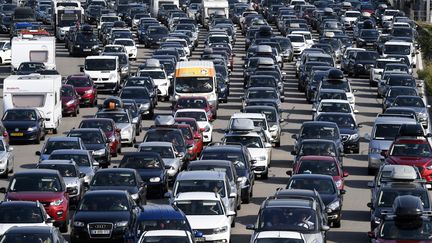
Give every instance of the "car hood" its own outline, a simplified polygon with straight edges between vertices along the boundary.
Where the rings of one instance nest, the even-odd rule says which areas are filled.
[[[106,148],[105,147],[105,145],[103,144],[86,144],[84,145],[87,150],[91,150],[94,151],[102,149]]]
[[[111,186],[90,186],[89,190],[91,191],[106,190],[114,190],[127,191],[131,194],[134,194],[138,192],[137,188],[134,186],[115,186],[109,185]]]
[[[303,233],[303,235],[305,239],[305,243],[311,243],[320,242],[324,242],[322,238],[322,236],[320,232],[316,232],[318,233]]]
[[[432,162],[432,158],[428,157],[420,157],[402,156],[389,156],[386,161],[392,164],[409,165],[422,166],[427,163]]]
[[[62,103],[64,104],[74,99],[73,97],[61,97]]]
[[[104,211],[99,212],[89,211],[76,211],[75,215],[74,216],[74,221],[80,221],[85,223],[98,222],[112,222],[129,221],[130,216],[129,211],[108,211],[110,212]]]
[[[37,125],[37,122],[35,121],[2,121],[2,122],[6,129],[11,130],[17,128],[27,128],[32,127]]]
[[[174,166],[176,169],[179,163],[178,159],[176,158],[163,158],[163,161],[165,165]]]
[[[225,215],[217,215],[213,216],[205,215],[188,215],[186,216],[190,224],[192,229],[196,230],[205,229],[212,229],[220,227],[225,225],[227,219]]]
[[[393,142],[393,140],[372,140],[369,145],[369,148],[377,148],[381,150],[388,150]]]
[[[89,87],[75,87],[75,89],[78,94],[82,94],[88,90],[90,90],[93,88]]]
[[[137,171],[141,177],[143,181],[149,181],[150,178],[157,177],[162,177],[163,175],[162,171],[159,169],[137,169]]]
[[[110,71],[111,70],[103,71],[95,71],[91,70],[93,71],[86,70],[85,73],[86,74],[90,76],[92,78],[109,78],[114,70]]]
[[[52,201],[60,199],[63,195],[65,193],[61,192],[8,192],[7,194],[7,198],[8,200],[17,201],[43,201],[41,202],[48,201]]]
[[[337,195],[335,194],[320,194],[320,198],[321,197],[323,202],[326,206],[328,205],[337,199]]]

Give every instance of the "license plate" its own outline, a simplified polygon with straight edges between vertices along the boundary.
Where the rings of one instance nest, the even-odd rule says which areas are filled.
[[[22,136],[25,134],[21,133],[14,132],[10,134],[12,135],[10,136]]]
[[[205,242],[205,238],[203,237],[197,237],[195,238],[196,242]]]
[[[102,84],[96,84],[96,88],[103,88],[105,86]]]
[[[91,51],[91,49],[84,49],[85,52],[87,52]]]
[[[375,44],[373,43],[366,43],[367,46],[371,46]]]
[[[91,230],[91,234],[101,234],[105,235],[110,234],[110,230]]]

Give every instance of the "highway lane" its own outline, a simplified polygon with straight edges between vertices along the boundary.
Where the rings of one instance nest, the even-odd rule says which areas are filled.
[[[291,168],[292,158],[290,154],[293,144],[292,134],[297,133],[303,121],[311,120],[311,105],[306,102],[303,94],[297,91],[297,81],[295,77],[294,63],[284,65],[284,70],[287,77],[285,85],[285,101],[282,106],[284,119],[282,139],[280,148],[273,148],[272,161],[268,180],[257,180],[254,187],[254,197],[250,204],[243,204],[237,219],[237,225],[232,231],[232,242],[248,242],[252,232],[245,229],[246,224],[254,223],[261,203],[268,196],[272,195],[277,187],[285,187],[288,178],[284,172]],[[366,204],[370,198],[370,193],[367,187],[367,182],[373,178],[367,175],[367,152],[368,146],[366,142],[362,140],[360,154],[352,155],[346,155],[344,162],[345,170],[351,174],[346,180],[346,186],[347,194],[345,195],[341,228],[332,228],[328,234],[329,242],[368,242],[366,233],[369,229],[369,212]],[[229,103],[219,105],[218,118],[214,123],[214,141],[218,141],[222,136],[228,120],[233,113],[239,112],[241,105],[240,97],[243,93],[242,80],[243,75],[242,58],[245,54],[244,47],[244,37],[238,32],[237,41],[233,48],[236,53],[234,71],[232,71]],[[360,111],[357,115],[357,121],[363,124],[360,134],[370,133],[375,115],[381,112],[381,100],[376,99],[376,88],[370,88],[367,79],[350,79],[353,89],[358,90],[355,94],[357,103],[355,108]],[[15,171],[33,168],[37,159],[34,152],[41,148],[42,145],[13,145],[15,156]],[[79,65],[83,64],[84,57],[69,57],[63,43],[58,43],[57,68],[60,73],[65,76],[79,72]],[[64,117],[58,136],[63,135],[72,128],[77,126],[82,118],[92,117],[96,113],[96,108],[81,108],[78,118]],[[153,50],[145,49],[140,46],[137,60],[133,65],[133,69],[136,69],[137,64],[149,57]],[[170,114],[170,110],[168,102],[160,102],[155,114]],[[203,49],[203,40],[206,32],[202,31],[200,35],[200,45],[194,52],[192,58],[198,58]],[[143,128],[148,128],[153,122],[146,119],[143,123]],[[166,199],[152,200],[149,203],[167,203]],[[0,182],[0,187],[7,186],[7,181],[3,179]],[[118,163],[122,156],[113,159],[113,164]],[[101,95],[98,99],[102,100],[108,95]],[[122,151],[133,151],[133,148],[126,148]],[[144,133],[136,140],[142,141]]]

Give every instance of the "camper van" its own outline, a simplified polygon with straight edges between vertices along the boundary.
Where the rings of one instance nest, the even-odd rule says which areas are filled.
[[[201,16],[201,22],[205,28],[208,28],[212,18],[214,17],[229,18],[229,5],[228,1],[224,0],[220,1],[221,0],[203,0],[202,3]]]
[[[81,68],[81,71],[90,76],[95,84],[97,89],[110,91],[114,93],[118,91],[120,87],[121,81],[119,61],[118,56],[88,56],[85,60],[84,67]]]
[[[11,60],[12,71],[16,71],[22,62],[43,62],[47,69],[55,69],[56,67],[55,57],[56,53],[56,46],[55,37],[49,36],[41,36],[36,34],[26,34],[16,37],[12,39],[11,51],[11,55],[12,61]]]
[[[151,7],[150,5],[151,14],[153,17],[157,17],[159,10],[161,5],[166,4],[173,4],[177,5],[178,8],[179,6],[179,0],[152,0],[151,2],[150,0]]]
[[[4,80],[3,99],[4,111],[14,108],[34,108],[38,109],[44,118],[45,128],[52,131],[55,134],[61,122],[62,114],[62,103],[60,97],[60,92],[62,84],[62,80],[61,75],[49,75],[31,74],[29,75],[11,75]]]

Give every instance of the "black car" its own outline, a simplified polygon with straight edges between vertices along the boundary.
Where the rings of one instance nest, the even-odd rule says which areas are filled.
[[[176,150],[179,154],[184,154],[185,156],[185,161],[189,161],[190,159],[188,156],[186,143],[184,139],[182,131],[180,129],[173,127],[158,127],[154,126],[156,127],[151,127],[146,133],[145,138],[144,136],[143,142],[172,142]]]
[[[95,239],[103,239],[103,242],[125,242],[132,237],[134,233],[133,231],[136,227],[137,218],[142,209],[138,206],[137,206],[132,198],[126,191],[116,190],[101,190],[99,191],[90,191],[85,194],[74,215],[72,220],[70,237],[72,242],[80,243]]]
[[[5,243],[30,242],[50,242],[67,243],[67,242],[59,231],[54,227],[50,226],[21,226],[19,227],[13,227],[6,231],[0,238],[0,242]]]
[[[44,223],[49,224],[55,221],[49,217],[45,211],[43,204],[39,202],[23,201],[4,201],[0,203],[0,220],[1,224],[39,224]]]
[[[329,156],[333,157],[337,159],[341,166],[343,165],[343,158],[344,154],[342,151],[342,144],[338,145],[334,140],[329,140],[320,138],[322,139],[304,139],[297,145],[299,149],[291,151],[291,154],[296,156],[293,163],[297,163],[299,159],[303,156],[313,155],[318,156]]]
[[[147,30],[139,35],[138,39],[140,44],[144,44],[146,48],[147,47],[159,46],[163,40],[163,39],[167,37],[169,33],[169,31],[165,26],[159,25],[161,26],[151,26],[147,28]]]
[[[367,49],[376,50],[377,46],[377,42],[379,35],[379,34],[378,30],[374,29],[362,29],[359,34],[359,35],[356,40],[356,46],[359,48],[363,48]]]
[[[153,192],[162,198],[168,190],[168,178],[166,168],[162,158],[158,153],[150,152],[130,152],[125,154],[119,165],[120,168],[131,168],[137,170],[138,174],[140,175],[142,180],[146,183],[147,187],[147,191]]]
[[[383,113],[385,112],[387,108],[391,107],[392,103],[393,103],[397,96],[402,95],[418,96],[419,95],[416,89],[417,88],[412,87],[402,86],[391,86],[387,91],[383,99]]]
[[[370,75],[370,69],[374,67],[377,58],[378,59],[379,58],[379,54],[375,51],[359,51],[354,53],[348,64],[348,68],[347,72],[350,77],[352,76],[357,77],[361,75]]]
[[[37,109],[31,108],[13,108],[6,111],[2,118],[2,122],[4,126],[8,133],[10,142],[17,141],[30,141],[39,144],[40,140],[44,140],[46,135],[44,120],[45,120]]]
[[[153,100],[147,88],[143,87],[124,87],[121,91],[119,95],[120,99],[130,99],[135,100],[139,108],[139,111],[143,118],[144,116],[148,117],[146,118],[152,119],[154,114],[154,109]]]
[[[217,92],[218,97],[218,101],[222,103],[226,103],[228,102],[229,90],[229,82],[226,81],[221,75],[217,74],[216,77],[217,84],[217,88],[218,94]]]
[[[92,6],[88,6],[85,11],[85,19],[87,23],[92,24],[97,24],[101,15],[102,6],[96,5],[90,5]]]
[[[255,180],[255,176],[253,171],[254,167],[253,166],[257,161],[253,160],[247,148],[241,145],[214,145],[205,147],[201,154],[200,160],[227,160],[232,162],[236,170],[237,175],[240,180],[241,198],[242,202],[248,204],[253,196],[253,187]]]
[[[16,72],[17,75],[26,75],[34,73],[36,73],[41,70],[45,70],[46,68],[43,62],[22,62],[19,66]]]
[[[82,26],[80,31],[75,34],[72,38],[72,42],[68,45],[68,50],[70,55],[72,56],[85,55],[83,56],[92,55],[98,55],[99,53],[99,45],[97,36],[93,32],[92,26],[86,25]]]
[[[157,95],[157,91],[158,89],[153,80],[150,76],[136,76],[132,77],[129,77],[126,81],[124,85],[124,87],[130,87],[128,86],[137,87],[143,87],[147,88],[148,91],[153,102],[153,108],[154,106],[155,108],[158,103]]]
[[[308,102],[312,103],[312,101],[316,95],[317,90],[319,85],[328,75],[328,71],[318,70],[314,70],[308,78],[306,84],[305,90],[306,98]]]
[[[106,137],[104,132],[98,128],[79,128],[77,129],[73,129],[68,133],[67,137],[80,137],[84,144],[86,149],[93,151],[92,154],[96,161],[98,161],[101,167],[105,168],[109,166],[111,162],[111,156],[110,152],[109,141]]]
[[[136,133],[135,131],[136,136],[139,136],[142,129],[142,116],[139,109],[139,106],[135,100],[129,99],[122,99],[123,105],[126,109],[130,110],[130,112],[132,116],[132,123],[136,125]]]
[[[345,190],[339,190],[334,181],[332,176],[327,175],[313,174],[296,174],[291,177],[288,182],[286,189],[297,189],[316,190],[319,194],[323,201],[326,206],[328,215],[329,223],[332,223],[333,227],[341,227],[341,214],[343,203],[343,194],[345,194]]]
[[[322,113],[314,119],[317,121],[323,121],[332,122],[336,123],[339,129],[342,142],[343,143],[344,151],[351,151],[354,153],[359,153],[360,145],[360,140],[359,129],[361,126],[357,124],[354,118],[351,114],[347,113],[333,113],[329,112],[327,113]]]

